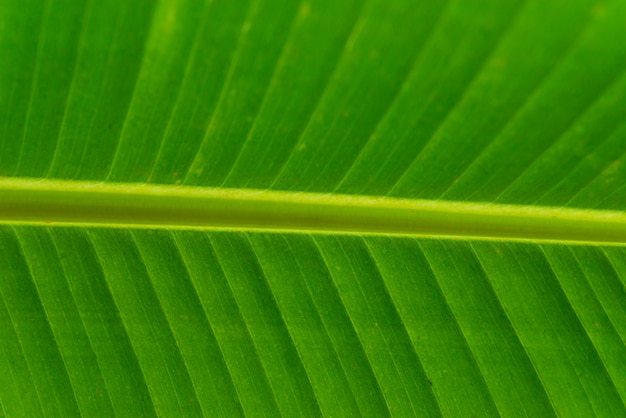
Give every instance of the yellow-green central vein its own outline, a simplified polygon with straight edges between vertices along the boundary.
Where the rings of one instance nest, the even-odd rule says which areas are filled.
[[[472,238],[594,242],[603,243],[626,243],[626,213],[594,210],[402,199],[345,195],[168,186],[22,179],[1,179],[0,184],[0,223],[58,224],[104,226],[199,228],[218,228],[252,230],[378,234],[461,237]]]

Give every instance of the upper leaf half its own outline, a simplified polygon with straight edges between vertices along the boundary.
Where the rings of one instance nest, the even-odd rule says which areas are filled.
[[[626,44],[623,39],[626,22],[626,4],[620,1],[382,1],[290,1],[240,0],[235,2],[205,1],[35,1],[5,3],[0,10],[0,176],[155,183],[394,196],[398,197],[567,206],[623,210],[626,206],[626,189],[623,184],[626,137],[623,109],[626,104]]]

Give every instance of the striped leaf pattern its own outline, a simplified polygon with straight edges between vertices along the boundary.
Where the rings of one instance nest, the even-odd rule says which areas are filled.
[[[568,207],[623,213],[626,209],[626,41],[626,3],[616,0],[396,0],[233,0],[22,0],[0,5],[0,178],[102,182],[125,188],[130,183],[229,189],[364,196],[553,207],[557,216]],[[5,221],[0,179],[0,417],[270,416],[530,416],[626,416],[626,244],[551,242],[492,239],[397,236],[389,234],[320,233],[159,227],[36,225]]]

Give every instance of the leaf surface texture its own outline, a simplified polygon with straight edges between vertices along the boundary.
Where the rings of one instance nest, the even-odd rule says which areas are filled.
[[[28,0],[0,5],[0,416],[76,416],[626,416],[626,175],[626,41],[626,3],[615,0],[408,1],[360,0],[121,1]],[[392,230],[393,216],[367,211],[366,227],[351,228],[349,197],[440,207],[477,204],[491,231],[479,235],[457,218],[449,219],[450,230]],[[232,197],[276,193],[274,219],[255,210],[229,224],[197,223],[168,192],[192,199],[194,193],[232,193]],[[583,210],[589,221],[609,219],[600,235],[585,235],[586,221],[547,242],[539,224],[521,236],[525,221],[497,220],[510,209],[544,213],[546,222],[556,225],[573,210]],[[70,194],[86,195],[95,183],[122,193],[113,207],[97,204],[91,212]],[[167,221],[133,222],[158,210],[133,187],[163,187]],[[8,189],[26,183],[40,185],[18,208]],[[307,199],[341,207],[349,214],[337,220]],[[304,227],[294,200],[306,208],[308,219],[321,219],[322,228]],[[54,191],[67,198],[59,213],[43,196]],[[119,206],[117,225],[95,225]]]

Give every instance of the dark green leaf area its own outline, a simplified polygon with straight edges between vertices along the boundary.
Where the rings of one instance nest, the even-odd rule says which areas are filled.
[[[0,238],[2,263],[1,338],[3,378],[0,399],[7,416],[48,414],[55,411],[66,416],[108,414],[236,416],[247,415],[384,415],[455,416],[469,412],[480,416],[515,415],[579,415],[620,416],[625,410],[626,381],[622,370],[625,358],[624,250],[619,247],[576,246],[355,236],[186,231],[25,227],[2,227]]]

